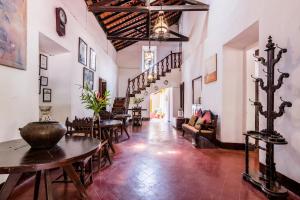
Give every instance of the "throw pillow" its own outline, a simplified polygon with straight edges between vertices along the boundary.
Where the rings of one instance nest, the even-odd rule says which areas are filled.
[[[212,112],[209,111],[205,112],[205,113],[202,118],[205,120],[205,123],[211,123],[212,121],[211,113]]]
[[[194,126],[197,119],[197,117],[193,115],[190,119],[188,123],[190,126]]]
[[[201,124],[202,126],[205,122],[205,120],[201,117],[199,117],[197,121],[198,122],[196,122],[194,127],[198,130],[202,129],[201,128]]]
[[[195,112],[195,116],[200,117],[202,116],[202,110],[200,109]]]

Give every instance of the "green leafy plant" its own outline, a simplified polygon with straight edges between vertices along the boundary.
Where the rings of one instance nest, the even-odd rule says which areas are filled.
[[[136,96],[133,100],[133,104],[135,104],[137,108],[139,105],[139,104],[143,102],[144,100],[144,98],[136,98]]]
[[[109,99],[110,93],[109,91],[105,91],[105,92],[102,97],[98,91],[93,91],[87,84],[85,85],[84,85],[81,97],[82,104],[84,104],[86,109],[92,110],[94,113],[95,114],[99,114],[109,103],[110,97]]]

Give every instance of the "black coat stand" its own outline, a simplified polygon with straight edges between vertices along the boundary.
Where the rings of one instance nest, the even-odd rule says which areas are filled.
[[[245,171],[243,174],[243,178],[251,183],[259,189],[266,194],[269,199],[286,199],[288,195],[287,190],[276,181],[276,169],[274,159],[274,145],[286,145],[287,142],[283,136],[274,129],[274,120],[279,117],[283,115],[285,111],[285,107],[291,107],[293,103],[284,100],[280,98],[282,102],[279,108],[278,112],[274,111],[274,95],[277,90],[281,87],[283,83],[283,79],[289,77],[289,73],[283,73],[277,70],[280,74],[276,86],[274,83],[275,66],[280,60],[283,54],[287,52],[287,49],[280,48],[272,42],[272,38],[270,35],[266,46],[267,60],[261,57],[257,57],[258,61],[264,66],[265,66],[267,70],[262,70],[266,73],[267,81],[266,86],[262,78],[254,78],[259,84],[261,89],[267,93],[267,107],[266,111],[263,111],[263,105],[259,102],[253,102],[254,106],[258,108],[260,114],[264,116],[267,121],[267,125],[266,129],[259,131],[249,131],[243,135],[245,135]],[[250,173],[249,168],[249,137],[259,140],[267,144],[265,147],[258,146],[259,149],[266,152],[266,158],[265,163],[266,165],[264,175],[259,177],[256,175]],[[275,49],[278,47],[279,51],[275,59]]]

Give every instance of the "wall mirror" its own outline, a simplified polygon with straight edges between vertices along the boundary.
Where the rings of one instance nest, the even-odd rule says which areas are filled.
[[[193,89],[192,94],[193,104],[201,104],[202,92],[202,76],[200,76],[192,80],[192,91]]]

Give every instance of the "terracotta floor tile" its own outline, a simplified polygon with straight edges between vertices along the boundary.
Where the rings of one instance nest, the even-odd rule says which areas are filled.
[[[241,173],[243,172],[244,164],[244,153],[241,151],[233,151],[216,148],[210,149],[197,149],[193,148],[190,142],[181,136],[181,132],[175,130],[168,123],[154,122],[144,122],[143,127],[128,127],[131,136],[130,140],[125,140],[115,145],[116,149],[116,153],[113,157],[113,165],[101,171],[94,176],[94,183],[87,188],[90,199],[105,200],[228,200],[258,200],[267,199],[263,194],[255,189],[242,179]],[[53,187],[55,199],[79,199],[78,194],[72,184],[54,184]],[[11,199],[32,199],[33,187],[33,181],[28,181],[27,183],[20,186],[14,193]],[[295,199],[299,198],[292,195],[289,199]]]

